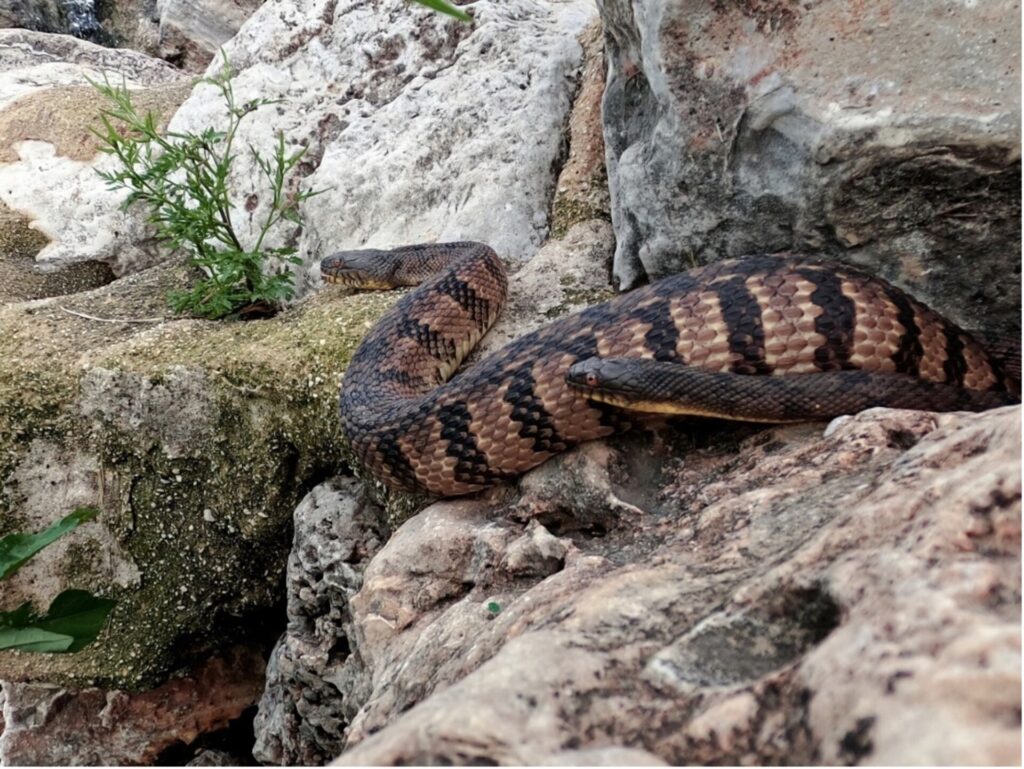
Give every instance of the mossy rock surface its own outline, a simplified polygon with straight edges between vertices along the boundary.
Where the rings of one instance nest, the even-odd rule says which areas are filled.
[[[279,604],[293,511],[303,494],[342,465],[335,401],[345,365],[365,331],[395,299],[395,294],[346,295],[330,289],[271,319],[245,322],[149,321],[169,314],[164,298],[169,287],[182,285],[187,268],[177,263],[154,268],[89,292],[0,307],[0,532],[41,529],[84,503],[97,506],[102,514],[41,554],[4,585],[0,610],[29,599],[44,607],[61,588],[82,587],[119,599],[111,621],[96,644],[75,655],[0,653],[0,680],[33,679],[75,686],[146,688],[197,656],[234,640],[246,617]]]

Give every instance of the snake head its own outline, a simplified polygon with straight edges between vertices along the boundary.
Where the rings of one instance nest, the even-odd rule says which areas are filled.
[[[644,361],[630,358],[609,358],[591,357],[573,364],[566,373],[566,382],[572,387],[589,399],[606,403],[625,409],[649,410],[641,405],[647,400],[642,375]]]
[[[320,261],[321,276],[327,282],[365,290],[387,290],[402,284],[394,278],[399,262],[394,252],[372,249],[335,252]]]

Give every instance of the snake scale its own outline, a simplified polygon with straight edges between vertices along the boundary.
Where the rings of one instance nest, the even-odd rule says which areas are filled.
[[[720,262],[661,280],[530,332],[451,378],[461,362],[497,318],[507,293],[505,266],[490,248],[477,242],[410,246],[389,251],[345,251],[324,258],[320,269],[326,281],[369,289],[416,284],[365,336],[345,372],[340,399],[342,427],[363,467],[390,487],[448,497],[469,493],[517,476],[574,445],[631,428],[645,410],[762,422],[789,422],[825,419],[875,406],[937,410],[980,410],[1019,401],[1019,371],[967,332],[889,283],[844,265],[789,255],[759,255]]]

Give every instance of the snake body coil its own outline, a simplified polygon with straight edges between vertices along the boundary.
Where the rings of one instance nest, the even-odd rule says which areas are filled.
[[[721,262],[668,278],[530,332],[447,381],[498,315],[507,293],[504,267],[491,249],[479,243],[415,246],[389,251],[340,252],[322,261],[322,273],[328,281],[381,287],[413,284],[433,275],[397,303],[366,336],[346,370],[340,401],[342,425],[361,464],[390,487],[445,496],[465,494],[514,477],[577,444],[627,429],[638,420],[634,410],[667,411],[754,421],[785,422],[827,418],[877,405],[934,410],[978,410],[1019,401],[1019,376],[974,337],[892,285],[849,267],[790,256],[756,256]],[[608,376],[619,384],[616,393],[604,395],[598,390]]]

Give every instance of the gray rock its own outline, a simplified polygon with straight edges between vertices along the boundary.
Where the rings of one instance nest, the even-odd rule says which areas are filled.
[[[8,28],[12,27],[47,33],[65,32],[67,27],[67,14],[61,3],[56,0],[5,0],[0,7],[0,28]]]
[[[861,265],[908,288],[963,325],[1019,333],[1020,280],[1020,33],[1016,4],[942,2],[925,11],[913,0],[851,7],[848,2],[719,4],[703,0],[608,0],[602,4],[609,72],[604,108],[607,156],[617,242],[615,275],[623,287],[727,256],[790,249],[822,253]]]

